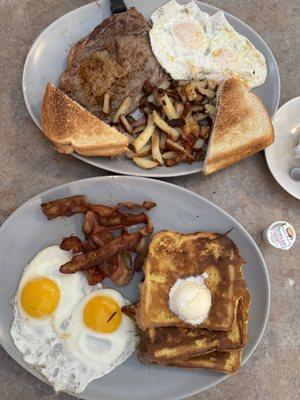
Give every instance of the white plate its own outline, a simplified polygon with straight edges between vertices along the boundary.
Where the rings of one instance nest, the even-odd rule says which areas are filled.
[[[69,13],[56,20],[44,30],[34,42],[29,52],[25,63],[23,77],[23,92],[28,111],[35,122],[40,128],[40,109],[45,87],[48,82],[58,84],[60,75],[66,67],[67,57],[71,47],[79,40],[92,31],[94,27],[110,15],[109,1],[104,0],[88,4]],[[230,24],[240,33],[247,37],[265,57],[268,68],[268,76],[265,83],[254,91],[263,101],[271,116],[276,112],[280,94],[280,79],[277,64],[268,46],[259,35],[246,24],[229,13],[225,13]],[[92,165],[115,173],[153,177],[170,177],[191,174],[202,171],[202,161],[190,165],[183,163],[171,168],[161,167],[150,170],[142,170],[131,161],[123,157],[112,160],[105,158],[80,156],[74,153],[74,156]],[[126,1],[128,7],[134,6],[148,18],[155,8],[165,3],[168,0],[157,0],[147,1],[130,0]],[[204,3],[198,2],[200,9],[210,14],[216,13],[219,9]],[[178,1],[184,4],[188,1]]]
[[[233,218],[215,205],[203,198],[187,190],[166,182],[144,178],[115,176],[81,180],[54,188],[31,199],[12,214],[0,229],[0,342],[4,349],[21,365],[37,377],[42,378],[36,371],[23,362],[21,355],[13,343],[9,333],[13,315],[9,302],[16,291],[20,277],[26,264],[44,247],[59,243],[64,236],[81,234],[82,216],[76,215],[70,218],[59,218],[48,221],[41,211],[40,206],[42,202],[77,194],[85,194],[90,201],[111,205],[123,201],[140,202],[144,200],[153,200],[158,206],[149,212],[156,230],[169,229],[182,232],[194,232],[202,230],[224,233],[234,226],[235,228],[229,235],[239,248],[241,255],[247,262],[244,268],[245,279],[252,296],[249,326],[249,341],[243,353],[243,365],[253,352],[261,339],[267,320],[269,308],[269,281],[267,269],[259,249],[247,231]],[[93,400],[178,400],[206,389],[226,379],[228,375],[207,370],[193,371],[175,368],[143,366],[134,355],[110,374],[89,384],[82,395],[82,399]],[[136,301],[138,297],[137,284],[141,277],[137,273],[134,279],[126,288],[116,288],[129,300]],[[104,281],[104,284],[110,286],[109,282]]]
[[[300,125],[300,96],[289,101],[282,106],[280,108],[276,113],[273,119],[273,121],[275,132],[275,140],[273,144],[265,150],[266,161],[273,176],[280,185],[289,193],[298,199],[300,199],[300,182],[292,180],[289,173],[293,167],[300,167],[300,159],[297,163],[292,157],[292,149],[295,145],[295,143],[300,134],[294,134],[290,132],[295,126]]]

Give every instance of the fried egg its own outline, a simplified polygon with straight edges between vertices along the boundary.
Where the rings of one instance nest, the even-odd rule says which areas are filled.
[[[121,307],[129,304],[117,290],[100,288],[93,291],[81,301],[78,307],[74,310],[68,330],[70,335],[66,340],[66,344],[72,359],[76,360],[82,367],[85,372],[84,380],[92,380],[110,372],[132,355],[136,348],[137,342],[134,325],[130,318],[121,312]],[[83,380],[82,374],[80,379]]]
[[[154,54],[161,66],[176,80],[202,79],[206,78],[220,81],[225,78],[234,77],[244,80],[252,88],[263,84],[267,75],[267,67],[264,57],[248,39],[236,32],[226,19],[224,13],[220,11],[211,16],[200,10],[196,3],[192,1],[184,5],[177,4],[176,0],[172,0],[156,10],[150,17],[153,24],[150,34],[151,46]]]
[[[72,253],[61,250],[58,246],[51,246],[40,252],[26,267],[21,278],[16,295],[13,300],[14,319],[10,332],[16,346],[22,354],[24,361],[39,371],[49,383],[53,385],[55,391],[66,391],[73,394],[77,394],[84,390],[89,382],[110,372],[132,354],[136,347],[136,341],[133,324],[130,319],[121,312],[121,307],[128,303],[117,291],[110,289],[103,289],[101,284],[92,287],[88,285],[86,278],[82,273],[69,274],[65,275],[59,272],[59,267],[72,259]]]
[[[26,266],[20,281],[15,301],[19,314],[23,321],[32,325],[40,330],[59,332],[63,327],[64,322],[70,315],[74,306],[85,294],[89,289],[85,278],[82,273],[66,275],[59,272],[60,266],[72,259],[72,253],[61,250],[59,246],[52,246],[44,249]]]

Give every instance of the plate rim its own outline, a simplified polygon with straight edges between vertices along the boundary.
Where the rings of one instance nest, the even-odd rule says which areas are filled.
[[[105,171],[116,173],[123,175],[137,176],[153,178],[164,178],[166,179],[174,177],[190,175],[201,172],[203,167],[198,167],[194,164],[194,169],[186,171],[176,172],[172,172],[172,170],[167,174],[158,171],[154,172],[158,169],[146,170],[146,173],[142,170],[134,172],[123,171],[120,169],[113,166],[100,165],[90,157],[82,156],[74,152],[70,155],[88,164]],[[85,7],[97,6],[98,1],[92,2],[76,8],[62,15],[53,21],[40,32],[33,42],[27,54],[22,73],[22,86],[23,98],[28,112],[36,126],[43,132],[40,121],[36,119],[30,105],[31,104],[27,95],[25,81],[25,77],[29,62],[29,60],[34,53],[36,47],[41,36],[49,30],[50,30],[53,25],[63,18]],[[266,42],[254,29],[241,19],[226,11],[201,1],[196,0],[196,4],[200,7],[202,6],[210,8],[214,12],[223,11],[226,17],[228,16],[243,27],[251,31],[251,33],[258,37],[263,44],[266,50],[271,58],[275,68],[275,73],[278,84],[278,91],[275,105],[273,113],[270,117],[273,118],[277,112],[281,93],[281,81],[279,69],[275,58],[270,48]]]
[[[269,147],[264,150],[266,162],[270,172],[277,183],[289,194],[298,200],[300,200],[300,196],[296,195],[293,191],[282,185],[280,181],[277,179],[277,175],[275,173],[273,169],[270,165],[270,157],[271,159],[270,152],[270,147]],[[296,102],[297,100],[300,104],[300,96],[296,96],[283,104],[276,110],[272,119],[273,124],[275,130],[275,126],[274,121],[276,117],[280,111],[291,103],[295,101]],[[276,139],[276,130],[275,132],[275,141]]]
[[[81,179],[65,183],[46,190],[32,197],[19,206],[14,212],[10,214],[0,227],[0,235],[3,229],[10,221],[14,217],[28,207],[29,203],[36,201],[42,197],[46,197],[57,190],[70,186],[74,186],[80,183],[85,183],[96,182],[100,183],[103,181],[112,182],[120,180],[144,181],[146,185],[151,184],[161,186],[166,188],[171,187],[186,194],[195,198],[199,199],[231,220],[232,218],[241,231],[246,235],[248,241],[252,244],[258,256],[263,267],[263,273],[265,277],[266,285],[266,308],[264,313],[263,322],[259,330],[259,334],[255,341],[251,350],[247,356],[242,359],[242,366],[245,365],[256,349],[260,342],[265,331],[269,316],[271,291],[270,286],[270,280],[267,266],[263,256],[258,246],[250,234],[239,221],[238,221],[227,212],[213,202],[190,190],[172,183],[147,177],[141,177],[126,175],[117,176],[113,175],[107,176],[100,176]],[[203,386],[202,388],[197,390],[187,391],[184,397],[174,397],[174,400],[179,400],[205,391],[217,385],[229,377],[231,374],[220,374],[220,378],[217,378],[217,381]],[[2,340],[0,335],[0,345],[11,358],[19,365],[44,383],[49,384],[36,370],[29,365],[25,363],[25,367],[19,363],[15,356],[11,354],[7,346],[3,344]]]

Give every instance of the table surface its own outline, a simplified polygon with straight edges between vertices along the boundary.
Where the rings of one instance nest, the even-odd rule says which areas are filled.
[[[193,396],[193,400],[269,400],[296,399],[300,395],[299,375],[299,321],[296,314],[300,307],[299,294],[296,290],[299,280],[300,239],[289,253],[273,249],[262,242],[261,231],[273,221],[285,220],[300,228],[300,203],[281,188],[273,178],[267,167],[263,153],[258,154],[210,177],[199,175],[168,179],[173,183],[189,189],[212,201],[228,212],[246,228],[259,246],[267,263],[271,282],[271,306],[268,324],[264,335],[257,349],[245,366],[235,375],[206,392]],[[0,63],[1,78],[0,83],[1,108],[0,129],[0,224],[18,207],[38,193],[66,182],[93,176],[108,175],[108,173],[88,165],[70,156],[63,156],[54,151],[30,118],[23,101],[21,83],[23,65],[28,51],[37,35],[50,23],[63,14],[89,2],[85,0],[21,0],[0,0],[0,38],[1,42]],[[300,94],[299,64],[300,10],[296,0],[226,0],[214,0],[209,3],[231,13],[245,21],[261,35],[270,47],[278,63],[282,85],[281,104]],[[63,393],[56,396],[51,388],[28,373],[16,363],[0,347],[0,399],[5,400],[68,400],[74,398]]]

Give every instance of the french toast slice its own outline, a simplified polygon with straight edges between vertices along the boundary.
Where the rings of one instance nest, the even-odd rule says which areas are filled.
[[[137,324],[142,331],[150,328],[171,326],[182,327],[191,327],[170,311],[168,303],[170,289],[178,279],[193,276],[197,276],[206,272],[208,276],[205,280],[205,284],[211,292],[212,304],[208,317],[199,327],[215,331],[228,331],[232,328],[235,318],[238,299],[242,297],[245,288],[245,284],[241,268],[244,262],[240,255],[238,250],[233,241],[225,235],[207,232],[201,232],[190,234],[183,234],[165,230],[154,235],[150,244],[147,258],[144,265],[145,280],[139,286],[140,296],[136,316]]]
[[[187,369],[209,369],[229,374],[234,373],[240,368],[241,364],[242,350],[236,350],[238,351],[220,352],[217,351],[203,355],[198,356],[183,360],[179,360],[171,361],[165,365],[169,366],[179,367]]]
[[[147,331],[151,331],[151,339],[147,344],[147,352],[153,360],[167,362],[176,359],[184,359],[208,353],[214,351],[233,351],[242,349],[246,345],[247,339],[247,329],[248,311],[250,303],[246,297],[239,299],[236,318],[231,330],[227,331],[209,331],[205,329],[168,327],[164,328],[151,328]],[[143,339],[147,341],[147,337]]]
[[[239,299],[236,318],[231,331],[222,331],[214,332],[199,328],[181,328],[175,327],[151,328],[144,332],[138,331],[141,338],[140,351],[145,354],[141,355],[145,362],[148,357],[149,362],[164,363],[175,360],[189,358],[215,351],[225,352],[239,350],[245,346],[247,341],[247,325],[251,297],[249,291],[245,290],[243,297]],[[122,308],[123,312],[135,321],[135,304]]]

